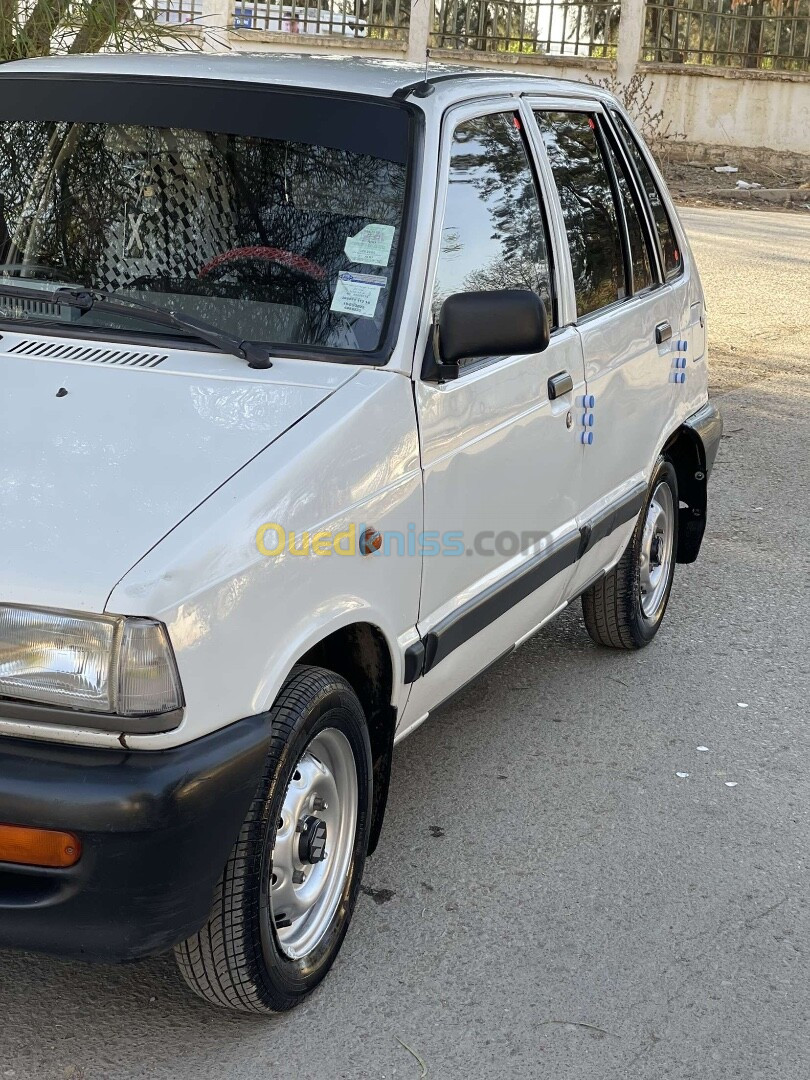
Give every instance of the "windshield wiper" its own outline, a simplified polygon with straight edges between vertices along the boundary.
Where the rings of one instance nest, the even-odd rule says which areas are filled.
[[[145,321],[180,331],[220,350],[246,360],[251,369],[266,369],[272,366],[268,352],[253,342],[242,340],[221,330],[214,325],[187,315],[182,315],[147,302],[124,297],[118,298],[103,291],[62,287],[53,289],[27,288],[0,281],[0,295],[29,301],[49,303],[71,307],[85,314],[94,309],[123,317],[138,317],[137,312],[144,311]]]

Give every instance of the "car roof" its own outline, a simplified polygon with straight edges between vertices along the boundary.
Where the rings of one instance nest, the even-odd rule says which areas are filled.
[[[231,81],[357,94],[383,98],[401,97],[425,80],[425,66],[400,60],[328,54],[317,55],[273,53],[206,54],[202,53],[128,53],[53,57],[15,62],[0,67],[0,78],[23,74],[44,75],[137,76]],[[582,92],[585,87],[577,82],[515,72],[513,68],[503,70],[441,65],[431,61],[428,67],[428,82],[435,88],[441,88],[443,98],[465,98],[485,92],[516,87],[556,93]],[[596,88],[588,86],[592,97]]]

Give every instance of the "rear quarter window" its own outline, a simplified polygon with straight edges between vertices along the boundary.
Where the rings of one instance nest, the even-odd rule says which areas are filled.
[[[665,272],[668,279],[678,276],[683,270],[683,261],[676,237],[657,184],[634,135],[621,115],[612,110],[612,115],[623,141],[637,171],[651,207],[662,251]]]

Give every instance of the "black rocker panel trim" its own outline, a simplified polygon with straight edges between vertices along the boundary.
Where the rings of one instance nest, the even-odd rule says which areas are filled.
[[[423,673],[425,653],[425,643],[420,639],[406,648],[404,660],[404,682],[407,684],[412,683],[418,679]]]
[[[584,535],[587,530],[587,539],[583,538],[583,546],[579,554],[580,558],[600,541],[608,536],[619,527],[631,519],[637,516],[645,502],[647,491],[647,484],[641,481],[629,493],[616,503],[611,505],[586,524],[581,531]]]
[[[577,531],[549,552],[544,553],[508,577],[505,581],[497,583],[463,608],[437,625],[425,637],[425,659],[423,673],[425,674],[457,648],[576,561],[581,537]]]
[[[626,495],[556,545],[490,588],[428,632],[422,642],[413,643],[405,652],[405,682],[409,684],[427,673],[451,653],[561,572],[575,563],[597,543],[638,514],[646,499],[647,485],[641,481]]]

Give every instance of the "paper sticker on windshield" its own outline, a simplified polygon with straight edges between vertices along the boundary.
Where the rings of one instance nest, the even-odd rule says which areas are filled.
[[[367,225],[355,235],[347,238],[344,248],[345,254],[352,262],[376,266],[387,266],[389,259],[395,231],[395,226],[389,225],[372,223]]]
[[[374,316],[381,290],[387,285],[387,279],[380,276],[339,272],[336,290],[331,305],[331,311],[370,318]]]

